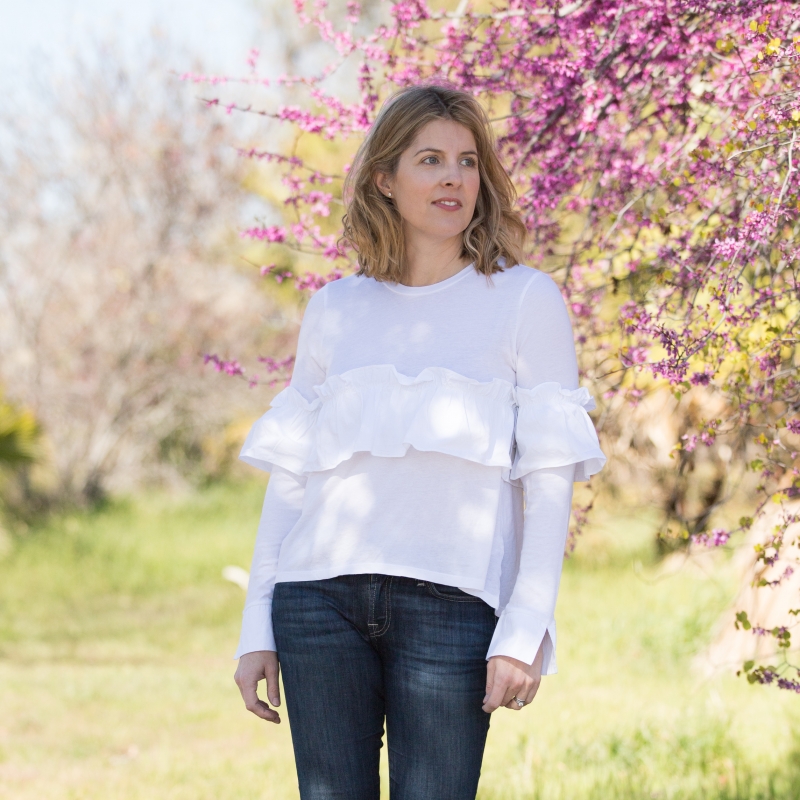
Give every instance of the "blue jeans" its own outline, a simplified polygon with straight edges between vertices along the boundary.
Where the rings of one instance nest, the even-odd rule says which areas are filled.
[[[380,800],[379,755],[386,720],[391,800],[475,800],[490,716],[482,710],[486,676],[486,654],[497,622],[493,609],[483,601],[456,588],[410,578],[358,573],[324,580],[280,583],[275,586],[272,611],[274,632],[281,667],[302,800]]]

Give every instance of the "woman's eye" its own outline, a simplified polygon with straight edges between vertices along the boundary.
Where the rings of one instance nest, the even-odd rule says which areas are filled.
[[[477,165],[476,159],[472,157],[467,157],[463,159],[460,162],[463,166],[474,167]],[[439,160],[437,156],[432,155],[427,157],[424,157],[421,163],[426,164],[438,164]]]

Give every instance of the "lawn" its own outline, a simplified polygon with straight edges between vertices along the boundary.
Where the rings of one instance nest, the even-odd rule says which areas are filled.
[[[220,486],[181,496],[153,492],[88,514],[71,514],[28,532],[0,557],[0,798],[18,800],[170,799],[297,798],[288,726],[263,723],[244,711],[232,678],[243,591],[220,576],[226,564],[248,565],[264,485],[255,483]],[[479,795],[482,800],[616,800],[620,798],[800,798],[800,699],[730,677],[707,679],[692,668],[692,659],[708,640],[712,626],[733,595],[736,580],[724,556],[711,575],[690,565],[670,577],[659,577],[647,513],[624,516],[603,510],[566,566],[559,603],[559,674],[545,679],[537,701],[522,713],[500,710],[493,717]]]

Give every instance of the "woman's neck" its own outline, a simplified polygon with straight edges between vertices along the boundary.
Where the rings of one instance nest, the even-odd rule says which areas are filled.
[[[406,265],[404,285],[413,286],[426,286],[441,282],[461,271],[470,261],[461,256],[462,242],[460,235],[454,239],[424,242],[415,240],[411,237],[406,238]]]

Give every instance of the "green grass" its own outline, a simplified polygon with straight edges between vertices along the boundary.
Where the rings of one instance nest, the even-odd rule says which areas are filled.
[[[288,725],[270,726],[245,713],[231,678],[243,593],[219,574],[226,564],[248,565],[264,486],[253,484],[214,487],[196,495],[177,497],[154,493],[86,515],[71,515],[31,531],[0,559],[0,799],[156,799],[297,798]],[[707,642],[710,629],[734,592],[734,576],[723,559],[711,577],[688,567],[672,577],[658,579],[647,519],[619,519],[605,512],[566,566],[559,603],[559,675],[546,678],[534,705],[520,713],[501,710],[493,716],[479,796],[483,800],[623,800],[641,798],[732,800],[800,797],[800,699],[730,677],[707,679],[692,670],[692,658]]]

